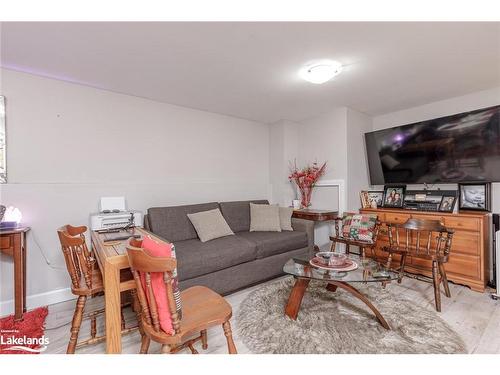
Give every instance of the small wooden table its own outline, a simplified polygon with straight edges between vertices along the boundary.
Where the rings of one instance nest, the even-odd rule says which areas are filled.
[[[26,233],[31,229],[28,227],[17,227],[19,228],[7,229],[0,229],[0,252],[1,252],[13,257],[14,261],[14,282],[15,320],[21,320],[26,309]]]
[[[99,267],[103,276],[104,283],[106,342],[106,353],[121,353],[122,349],[121,342],[122,333],[121,318],[121,292],[136,289],[135,280],[128,278],[124,278],[123,275],[130,267],[126,251],[126,246],[128,239],[106,243],[104,242],[107,235],[92,231],[91,233],[92,245]],[[159,241],[163,240],[142,228],[135,228],[122,234],[131,236],[137,234],[142,236],[145,234],[152,236]]]
[[[299,209],[293,211],[292,217],[317,222],[323,222],[335,220],[338,216],[338,211],[327,210],[311,209]],[[319,247],[315,244],[314,249],[315,252],[319,251]]]

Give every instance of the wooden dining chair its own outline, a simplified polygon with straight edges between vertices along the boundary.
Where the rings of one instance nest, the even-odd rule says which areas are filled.
[[[130,238],[127,247],[127,253],[133,276],[136,282],[137,296],[141,308],[137,312],[141,327],[142,340],[140,354],[147,354],[151,340],[162,344],[161,352],[165,354],[177,352],[187,347],[194,354],[199,354],[192,344],[201,341],[203,350],[208,348],[207,328],[221,324],[227,341],[229,355],[237,352],[232,336],[231,326],[229,321],[232,315],[232,309],[225,299],[210,289],[202,286],[194,286],[181,292],[182,310],[182,319],[177,312],[172,285],[172,274],[176,267],[176,259],[172,257],[152,257],[142,250],[142,240]],[[151,273],[161,273],[165,284],[169,311],[172,319],[173,335],[166,334],[160,326],[158,310],[151,280]],[[145,287],[141,281],[141,274],[145,280]]]
[[[406,259],[409,257],[427,260],[432,263],[432,282],[434,287],[435,305],[437,311],[441,312],[441,303],[440,286],[442,282],[446,297],[450,298],[451,295],[444,265],[448,260],[451,248],[454,231],[443,226],[439,220],[428,220],[411,218],[407,220],[404,224],[394,224],[388,223],[387,226],[389,241],[389,245],[382,249],[388,253],[387,268],[391,268],[392,262],[393,254],[400,254],[400,265],[396,269],[399,273],[398,283],[401,283],[402,279],[405,274],[405,270]],[[427,279],[416,277],[418,280],[430,281]]]
[[[97,336],[97,316],[105,312],[104,308],[98,309],[84,314],[84,311],[88,297],[94,297],[104,293],[103,283],[101,273],[96,264],[95,258],[92,253],[87,247],[84,234],[87,230],[87,226],[80,226],[76,227],[69,225],[65,225],[57,230],[65,261],[68,272],[71,279],[71,287],[72,293],[78,297],[72,321],[71,330],[71,334],[67,349],[67,354],[74,354],[76,348],[86,345],[98,343],[106,339],[105,335]],[[84,341],[78,342],[78,338],[82,321],[84,318],[90,318],[90,338]],[[126,328],[124,318],[122,313],[122,332],[123,334],[136,330],[138,326]],[[130,302],[122,304],[122,308],[130,306]]]
[[[364,238],[359,236],[355,237],[352,236],[349,228],[346,227],[350,225],[351,218],[357,215],[365,215],[367,214],[344,213],[343,217],[338,217],[334,219],[334,224],[335,232],[333,236],[330,236],[330,241],[332,241],[331,250],[333,253],[336,249],[337,242],[345,245],[346,254],[350,254],[351,246],[359,247],[360,250],[359,255],[363,257],[366,255],[366,250],[369,249],[374,256],[374,250],[376,246],[380,223],[376,215],[367,215],[372,217],[374,221],[374,226],[370,230],[372,234]]]

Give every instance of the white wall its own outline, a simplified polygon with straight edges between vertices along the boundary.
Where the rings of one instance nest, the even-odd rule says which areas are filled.
[[[15,205],[23,211],[24,223],[33,227],[28,237],[28,271],[27,294],[33,296],[69,287],[69,280],[64,269],[51,269],[43,260],[35,240],[56,267],[65,267],[55,229],[64,224],[87,224],[89,213],[97,210],[98,199],[102,196],[125,195],[130,208],[145,210],[149,207],[156,206],[215,201],[263,198],[269,198],[269,126],[263,124],[157,102],[88,87],[1,69],[1,93],[6,96],[8,160],[8,184],[0,186],[0,201],[5,205]],[[12,296],[12,260],[3,255],[0,264],[0,316],[9,313]],[[33,297],[27,301],[30,306],[44,299]]]
[[[364,134],[372,130],[372,118],[365,114],[355,111],[351,109],[347,109],[347,144],[348,148],[347,153],[347,181],[348,185],[347,196],[347,210],[352,211],[357,211],[360,207],[360,191],[368,189],[369,183],[369,177],[365,145]]]
[[[403,125],[426,120],[478,109],[500,104],[500,87],[473,93],[466,95],[435,102],[424,105],[382,115],[373,117],[373,130],[378,130],[396,126]],[[497,213],[500,212],[500,184],[495,182],[492,186],[492,211]],[[456,189],[456,184],[438,185],[444,188],[449,188]],[[414,185],[409,185],[408,188],[419,188],[422,186]]]
[[[269,155],[270,159],[270,174],[269,179],[272,186],[272,196],[271,200],[275,203],[285,206],[290,206],[297,195],[296,189],[292,183],[287,180],[290,172],[290,164],[296,159],[299,146],[299,124],[286,120],[282,120],[270,125]]]
[[[335,108],[325,114],[305,120],[300,122],[299,135],[298,164],[303,165],[316,161],[319,163],[327,162],[327,168],[323,179],[327,180],[334,179],[347,179],[347,139],[346,120],[347,108],[346,107]]]

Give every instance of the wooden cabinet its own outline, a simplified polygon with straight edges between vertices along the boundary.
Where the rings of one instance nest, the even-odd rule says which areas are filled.
[[[376,249],[376,257],[387,258],[387,253],[382,250],[384,246],[389,245],[385,223],[403,223],[410,218],[414,218],[434,220],[440,220],[445,226],[455,230],[449,260],[445,265],[448,279],[456,283],[468,286],[475,291],[484,292],[488,277],[489,219],[489,213],[466,213],[462,212],[457,214],[436,212],[412,211],[397,209],[361,209],[361,213],[375,213],[382,223]],[[411,259],[407,261],[406,272],[431,276],[430,262],[421,259]],[[393,262],[399,262],[399,258],[395,256]]]

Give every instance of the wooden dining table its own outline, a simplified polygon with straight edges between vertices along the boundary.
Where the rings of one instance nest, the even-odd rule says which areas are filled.
[[[118,233],[100,233],[96,231],[92,231],[91,235],[92,247],[99,267],[103,276],[104,287],[106,340],[106,353],[121,353],[122,349],[121,293],[127,291],[135,289],[136,287],[135,281],[131,278],[129,262],[126,251],[126,246],[128,239],[108,241],[112,236],[116,236]],[[163,241],[162,239],[142,228],[137,227],[126,231],[122,231],[123,237],[137,235],[143,236],[146,234],[154,238],[159,241]]]

